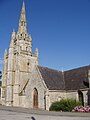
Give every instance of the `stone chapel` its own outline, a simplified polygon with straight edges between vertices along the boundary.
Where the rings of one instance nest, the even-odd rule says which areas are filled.
[[[11,36],[11,40],[10,45],[8,50],[5,50],[4,57],[4,65],[2,79],[2,86],[1,97],[2,105],[11,106],[23,107],[28,108],[32,108],[49,110],[49,108],[52,102],[57,101],[63,98],[74,98],[77,100],[81,100],[83,106],[84,105],[89,104],[90,106],[90,94],[89,96],[90,90],[89,91],[90,85],[90,66],[86,66],[66,71],[59,71],[44,67],[38,65],[38,51],[37,47],[35,53],[32,53],[32,37],[28,34],[27,30],[27,26],[25,10],[25,5],[23,1],[23,3],[19,22],[18,30],[17,32],[13,31]]]

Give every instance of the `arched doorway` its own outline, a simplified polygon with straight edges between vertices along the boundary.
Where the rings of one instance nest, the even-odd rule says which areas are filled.
[[[81,103],[83,107],[84,105],[83,93],[79,90],[78,91],[79,100]]]
[[[36,88],[34,88],[33,93],[33,108],[36,109],[38,108],[38,92]]]

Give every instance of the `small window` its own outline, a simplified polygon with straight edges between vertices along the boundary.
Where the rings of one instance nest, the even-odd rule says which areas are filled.
[[[23,23],[24,25],[25,27],[25,22]]]
[[[21,22],[21,26],[23,26],[23,22]]]
[[[29,67],[29,62],[27,64]]]

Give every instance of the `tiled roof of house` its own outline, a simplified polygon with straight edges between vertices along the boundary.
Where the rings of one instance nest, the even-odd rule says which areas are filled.
[[[55,70],[44,67],[38,66],[40,72],[44,80],[47,87],[51,90],[64,90],[65,89],[64,86],[63,76],[62,72]]]
[[[84,67],[78,68],[63,72],[51,69],[44,67],[38,66],[40,72],[45,82],[45,83],[47,86],[49,90],[75,90],[88,88],[88,71],[90,68],[90,66],[86,66]]]

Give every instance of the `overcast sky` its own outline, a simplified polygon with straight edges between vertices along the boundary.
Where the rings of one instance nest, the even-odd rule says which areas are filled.
[[[84,66],[90,64],[90,0],[24,0],[25,1],[26,13],[27,19],[28,33],[32,35],[33,41],[33,51],[34,53],[36,46],[39,50],[39,65],[55,69],[61,70],[62,68],[65,70],[72,69],[78,67]],[[4,0],[0,0],[0,58],[3,58],[4,50],[9,47],[10,40],[11,38],[11,33],[14,28],[17,33],[18,24],[23,0]],[[2,69],[2,67],[0,64],[0,69]]]

